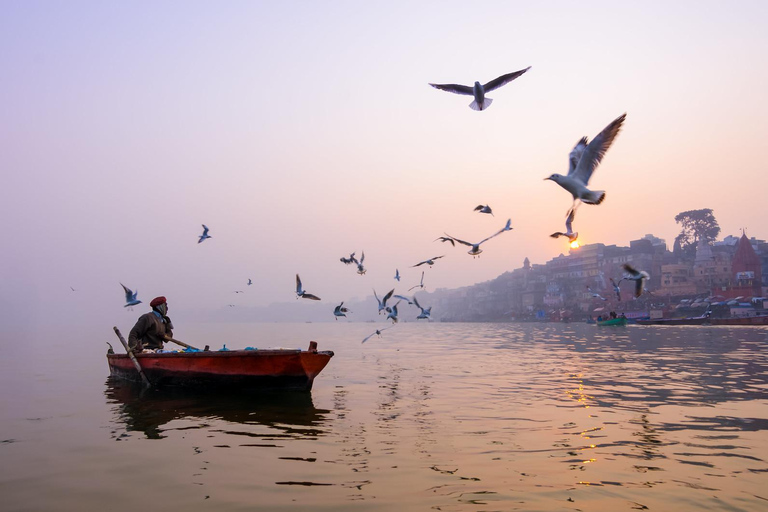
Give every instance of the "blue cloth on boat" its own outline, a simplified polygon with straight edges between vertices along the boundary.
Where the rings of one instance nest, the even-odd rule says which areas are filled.
[[[226,347],[225,343],[222,348],[217,351],[230,351],[230,349],[226,348]]]
[[[249,351],[250,350],[258,350],[257,348],[253,347],[247,347],[243,350]]]
[[[199,351],[201,350],[190,347],[188,347],[184,349],[183,352],[201,352]]]

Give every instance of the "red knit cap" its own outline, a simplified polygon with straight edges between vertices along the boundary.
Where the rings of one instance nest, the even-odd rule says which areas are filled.
[[[150,302],[150,307],[155,307],[161,304],[163,304],[167,302],[165,297],[164,296],[160,296],[155,298]]]

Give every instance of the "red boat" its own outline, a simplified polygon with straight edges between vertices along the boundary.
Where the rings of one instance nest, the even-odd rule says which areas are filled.
[[[768,325],[768,315],[761,315],[757,316],[750,316],[727,318],[712,318],[710,321],[712,325]]]
[[[207,351],[144,353],[134,355],[152,386],[174,385],[210,387],[214,386],[235,387],[239,390],[273,388],[311,390],[315,377],[320,373],[334,355],[333,351],[316,351],[316,342],[310,342],[310,350],[287,349]],[[128,354],[107,353],[111,377],[136,381],[141,381],[141,376]]]

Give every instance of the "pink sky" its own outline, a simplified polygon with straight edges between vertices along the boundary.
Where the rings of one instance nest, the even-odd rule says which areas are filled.
[[[592,137],[621,113],[628,112],[626,124],[589,184],[608,193],[602,206],[582,206],[575,222],[584,243],[625,244],[650,232],[671,242],[680,230],[673,217],[682,210],[712,208],[726,236],[746,226],[748,235],[766,239],[763,150],[768,130],[767,4],[763,2],[550,2],[532,7],[529,2],[483,2],[481,10],[458,2],[227,2],[24,2],[0,5],[0,108],[4,121],[0,127],[0,211],[4,220],[0,296],[2,319],[33,312],[36,319],[99,314],[108,323],[126,320],[120,281],[137,290],[145,305],[155,295],[166,294],[175,310],[263,304],[293,300],[294,275],[300,273],[308,290],[322,297],[326,306],[392,287],[395,267],[404,275],[402,290],[419,282],[421,271],[408,267],[431,256],[448,255],[427,271],[426,288],[457,287],[484,281],[521,265],[525,256],[539,264],[567,250],[566,242],[547,237],[562,228],[571,197],[545,176],[567,172],[567,155],[580,136]],[[428,82],[481,83],[530,65],[530,72],[489,95],[495,103],[484,113],[467,108],[471,98],[434,90]],[[475,242],[500,229],[509,217],[515,230],[488,242],[480,259],[432,240],[445,232]],[[368,274],[361,277],[338,261],[341,256],[365,250]],[[202,223],[209,225],[213,239],[197,245]],[[493,206],[495,218],[471,211],[480,203]]]

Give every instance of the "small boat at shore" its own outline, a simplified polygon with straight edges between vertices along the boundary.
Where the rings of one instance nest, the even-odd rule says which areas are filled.
[[[625,326],[627,323],[627,318],[623,317],[618,317],[616,318],[610,318],[606,320],[597,321],[597,326]]]
[[[134,354],[137,361],[152,386],[227,387],[243,390],[256,389],[288,389],[311,390],[315,378],[325,367],[333,356],[333,351],[317,351],[315,342],[310,342],[309,350],[291,349],[260,349],[213,351],[145,352]],[[135,381],[141,381],[141,375],[128,354],[107,353],[107,357],[110,373],[113,378]]]

